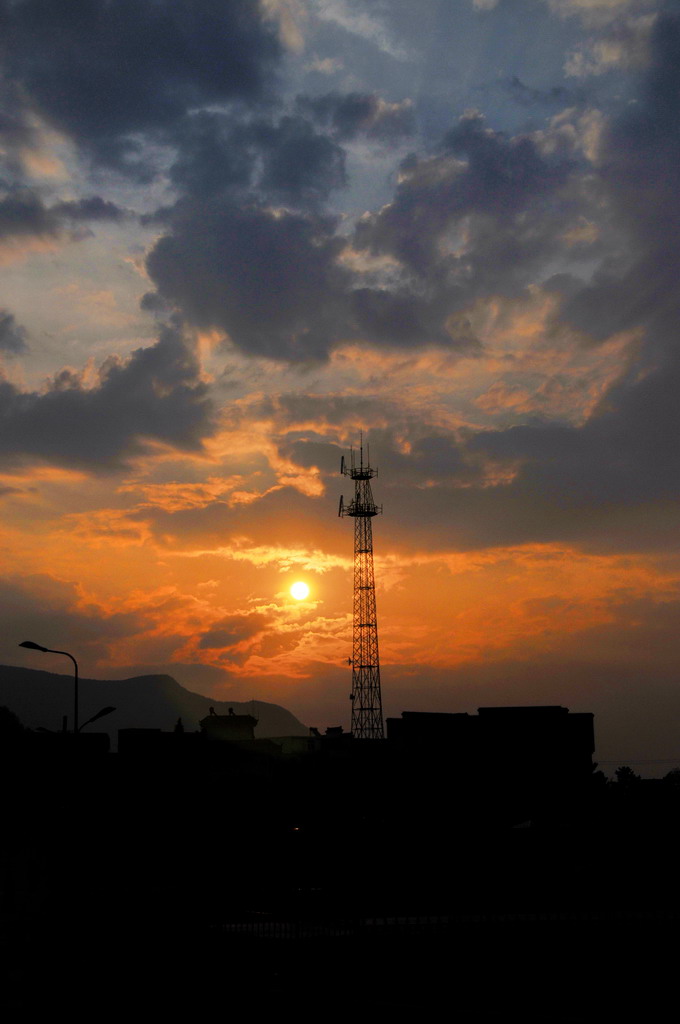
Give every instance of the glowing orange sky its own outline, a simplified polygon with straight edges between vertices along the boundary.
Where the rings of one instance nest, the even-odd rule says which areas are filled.
[[[386,511],[373,525],[384,708],[462,711],[493,703],[559,703],[598,714],[599,756],[674,757],[680,601],[677,321],[680,314],[676,100],[680,20],[654,0],[519,0],[515,3],[300,0],[219,8],[193,0],[190,30],[168,0],[128,6],[115,28],[124,81],[108,79],[111,7],[94,0],[95,22],[51,11],[33,19],[34,0],[11,7],[12,48],[2,59],[10,113],[0,121],[0,545],[2,553],[3,662],[28,664],[15,645],[24,639],[77,650],[83,675],[97,677],[170,672],[187,688],[234,701],[254,697],[283,704],[311,724],[347,724],[351,635],[352,529],[336,513],[349,484],[338,473],[340,456],[364,434],[380,473],[373,492]],[[84,90],[62,54],[88,49],[92,90]],[[310,597],[298,603],[289,592],[296,579],[309,584]],[[192,61],[217,45],[220,61]],[[33,667],[63,669],[47,657]],[[57,29],[70,46],[54,49]]]

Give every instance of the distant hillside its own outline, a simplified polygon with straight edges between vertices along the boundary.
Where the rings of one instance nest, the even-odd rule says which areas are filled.
[[[172,730],[180,716],[186,731],[198,730],[200,721],[212,706],[218,714],[226,714],[231,707],[235,713],[250,714],[259,719],[255,735],[260,738],[285,735],[308,735],[308,728],[282,706],[260,701],[218,701],[184,689],[174,678],[168,675],[148,675],[122,680],[103,680],[81,679],[79,689],[79,717],[82,724],[104,706],[115,706],[117,711],[91,726],[94,731],[108,731],[114,743],[120,728],[160,728],[166,731]],[[66,714],[72,727],[73,699],[73,676],[57,674],[16,666],[0,666],[0,706],[6,706],[17,715],[25,726],[33,729],[41,727],[57,731],[61,729],[62,716]]]

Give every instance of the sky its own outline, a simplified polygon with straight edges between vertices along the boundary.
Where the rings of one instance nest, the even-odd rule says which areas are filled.
[[[385,511],[373,524],[383,703],[388,717],[406,710],[461,712],[496,704],[558,704],[595,714],[597,757],[603,763],[657,762],[645,774],[663,773],[680,754],[680,446],[680,179],[680,3],[659,0],[155,0],[0,0],[0,530],[3,621],[0,662],[68,672],[63,658],[17,650],[24,638],[76,654],[83,675],[105,679],[167,671],[187,688],[222,700],[273,700],[316,727],[350,723],[352,523],[337,517],[338,497],[350,495],[338,463],[363,434],[379,472],[373,494]],[[295,580],[311,588],[302,602],[289,594]]]

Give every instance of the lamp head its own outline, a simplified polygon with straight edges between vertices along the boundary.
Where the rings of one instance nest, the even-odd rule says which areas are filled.
[[[25,641],[21,643],[20,642],[19,646],[25,648],[37,650],[43,652],[47,652],[50,650],[46,648],[31,641]]]
[[[89,721],[93,722],[99,719],[116,711],[116,707],[108,706],[103,708],[94,715]]]

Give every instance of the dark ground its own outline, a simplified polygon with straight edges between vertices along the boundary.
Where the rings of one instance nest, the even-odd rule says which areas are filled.
[[[554,793],[544,785],[520,792],[508,781],[447,777],[441,764],[406,785],[399,764],[334,759],[277,763],[239,757],[153,764],[106,755],[85,760],[69,756],[40,759],[15,750],[4,757],[1,932],[4,1006],[14,1020],[30,1019],[68,1007],[70,1016],[104,1018],[129,1013],[273,1012],[289,1006],[330,1020],[377,1013],[411,1017],[446,1013],[458,1021],[564,1021],[665,1020],[664,997],[671,996],[678,956],[679,897],[677,859],[680,788],[662,783],[624,786],[593,781]]]

